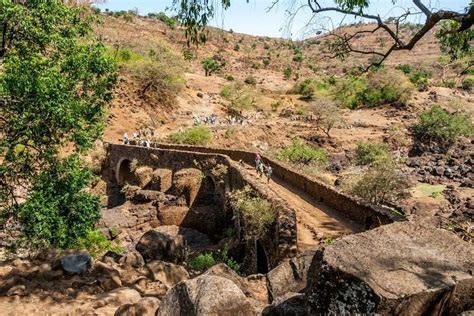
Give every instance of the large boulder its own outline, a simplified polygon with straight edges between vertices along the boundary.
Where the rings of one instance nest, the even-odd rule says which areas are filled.
[[[160,261],[152,261],[146,265],[146,270],[147,268],[149,278],[155,281],[159,281],[164,284],[169,288],[173,287],[173,286],[182,281],[189,279],[189,275],[187,271],[181,266],[166,262]]]
[[[155,169],[152,174],[152,178],[147,188],[151,189],[149,190],[154,190],[163,192],[167,192],[172,186],[172,181],[173,175],[172,170],[168,169]]]
[[[90,255],[86,252],[78,252],[80,253],[70,254],[65,256],[60,259],[61,266],[63,270],[69,273],[76,274],[80,274],[86,272],[92,265],[92,260]]]
[[[306,292],[307,312],[311,314],[369,314],[373,313],[411,315],[426,314],[456,314],[474,308],[474,281],[473,276],[474,246],[461,240],[452,233],[441,229],[429,228],[410,222],[399,222],[362,233],[344,237],[324,249],[316,252],[308,274],[308,283]]]
[[[268,291],[266,283],[265,276],[260,274],[248,276],[249,277],[242,277],[229,267],[225,264],[221,263],[210,267],[203,275],[211,275],[223,277],[230,280],[236,284],[242,291],[246,296],[259,301],[267,304],[269,300],[268,297]]]
[[[160,307],[157,312],[157,316],[180,315],[255,315],[258,313],[236,284],[230,280],[222,277],[210,275],[203,275],[196,278],[182,282],[170,289],[163,299]]]
[[[180,263],[186,260],[187,254],[187,249],[186,240],[179,233],[179,228],[176,226],[162,226],[146,232],[141,238],[136,246],[136,250],[140,253],[147,263],[148,262],[155,260],[165,261],[175,263]]]
[[[301,254],[296,257],[282,263],[266,274],[267,284],[271,300],[283,295],[288,292],[298,293],[305,289],[307,284],[307,273],[312,262],[315,251],[308,251]]]

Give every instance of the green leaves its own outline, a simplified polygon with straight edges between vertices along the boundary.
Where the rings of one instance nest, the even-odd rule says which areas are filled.
[[[82,168],[78,155],[74,155],[66,159],[58,161],[49,168],[40,173],[33,181],[26,202],[18,206],[18,216],[22,225],[24,235],[27,239],[29,244],[36,247],[51,247],[65,248],[73,246],[77,239],[85,237],[89,230],[100,219],[100,206],[98,198],[84,191],[92,177],[91,172]]]
[[[92,34],[93,15],[81,7],[64,5],[63,1],[48,0],[14,1],[2,0],[0,4],[1,27],[6,39],[0,49],[0,62],[2,66],[0,74],[0,151],[1,163],[0,182],[7,192],[17,192],[19,187],[27,188],[14,198],[5,194],[0,195],[0,213],[15,214],[22,224],[25,236],[37,246],[48,245],[66,247],[90,228],[98,218],[99,203],[96,198],[83,191],[90,179],[90,173],[80,167],[77,154],[86,150],[102,133],[106,106],[112,95],[112,88],[116,78],[114,62],[105,55],[105,48]],[[27,202],[18,204],[25,197]]]
[[[457,32],[460,26],[460,23],[456,21],[447,21],[442,24],[440,29],[437,33],[436,36],[440,43],[442,51],[450,56],[451,60],[459,59],[465,57],[470,57],[473,53],[473,49],[471,43],[474,39],[474,29],[468,29],[461,32]]]

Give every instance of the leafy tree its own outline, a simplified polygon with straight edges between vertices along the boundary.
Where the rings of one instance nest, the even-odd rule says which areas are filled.
[[[78,238],[83,237],[99,217],[99,201],[84,190],[91,176],[80,164],[77,155],[87,150],[102,133],[106,106],[112,97],[111,90],[116,79],[114,63],[106,56],[104,46],[91,35],[94,16],[83,6],[66,5],[61,1],[32,0],[28,1],[0,1],[0,16],[3,38],[0,50],[0,156],[0,213],[3,219],[20,220],[27,240],[32,244],[42,246],[68,247]]]
[[[220,70],[222,68],[222,64],[218,61],[213,58],[207,58],[202,61],[203,70],[204,68],[205,72],[205,75],[208,76],[212,75],[212,73],[213,73]]]
[[[395,51],[410,50],[431,30],[441,22],[448,21],[450,27],[442,27],[438,36],[441,40],[442,47],[450,47],[450,56],[457,58],[461,55],[472,54],[468,39],[473,37],[471,28],[474,22],[474,2],[467,3],[464,12],[459,12],[442,9],[438,10],[429,8],[419,0],[412,0],[414,7],[396,16],[390,16],[384,20],[379,14],[368,13],[369,0],[336,0],[322,4],[317,0],[309,0],[306,7],[312,12],[311,19],[316,15],[333,12],[373,22],[374,27],[372,30],[358,31],[352,34],[336,32],[329,33],[335,39],[328,45],[326,53],[331,58],[344,58],[351,53],[377,56],[365,70],[382,64],[390,54]],[[178,10],[178,18],[185,27],[186,36],[190,42],[197,43],[207,38],[203,31],[209,20],[215,13],[214,3],[221,3],[223,10],[230,8],[231,0],[210,1],[206,0],[173,0],[174,9]],[[353,41],[358,39],[358,34],[381,31],[388,35],[391,42],[383,47],[365,50],[353,47]],[[401,37],[399,31],[409,16],[422,14],[427,18],[407,41]],[[296,0],[289,0],[287,11],[293,21],[295,15],[302,9]],[[399,0],[393,0],[391,5],[400,7]],[[271,8],[275,7],[281,0],[272,1]]]
[[[470,115],[462,113],[456,113],[452,114],[447,111],[438,105],[434,105],[430,110],[426,111],[421,114],[418,122],[412,127],[416,138],[421,141],[428,142],[432,141],[443,144],[449,144],[454,142],[461,136],[466,136],[468,137],[474,134],[474,126]]]

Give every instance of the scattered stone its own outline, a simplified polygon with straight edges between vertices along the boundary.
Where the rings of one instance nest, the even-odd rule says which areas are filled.
[[[154,316],[156,312],[160,305],[160,299],[153,297],[146,297],[141,299],[141,300],[134,304],[125,304],[119,307],[113,316]]]
[[[151,279],[155,281],[159,281],[164,284],[169,288],[173,287],[173,286],[182,281],[189,279],[189,275],[187,271],[181,266],[166,262],[160,261],[153,261],[145,265],[148,271],[148,275]]]
[[[142,255],[146,262],[157,260],[175,263],[180,263],[186,260],[187,254],[187,247],[186,242],[182,235],[179,234],[179,227],[175,226],[177,229],[172,226],[161,226],[144,234],[136,246],[136,250]]]
[[[21,285],[17,285],[12,287],[7,291],[6,296],[21,296],[25,294],[26,290],[26,286],[22,284]]]
[[[76,274],[80,274],[86,272],[90,268],[92,264],[92,260],[90,255],[86,252],[79,252],[81,253],[66,255],[60,259],[61,265],[63,270],[69,273]]]
[[[257,312],[250,302],[236,284],[226,278],[210,275],[203,275],[196,278],[182,282],[170,289],[163,299],[160,307],[157,312],[156,316],[181,315],[256,315]]]
[[[146,263],[145,262],[141,254],[135,251],[133,251],[127,253],[120,258],[119,263],[123,266],[128,266],[136,268],[138,268],[144,265]]]
[[[141,298],[141,296],[138,291],[134,290],[130,288],[119,288],[114,290],[107,293],[100,294],[95,298],[99,299],[94,303],[92,307],[96,309],[103,307],[107,305],[111,305],[117,307],[126,304],[134,304],[138,302]]]
[[[202,92],[198,92],[197,95],[197,97],[201,98],[205,97],[204,96]]]

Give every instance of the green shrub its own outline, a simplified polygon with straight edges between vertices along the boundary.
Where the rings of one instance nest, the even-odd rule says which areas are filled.
[[[83,168],[78,156],[73,155],[52,165],[49,169],[44,170],[34,178],[28,189],[27,200],[18,206],[17,215],[21,224],[23,237],[34,248],[44,248],[51,247],[64,249],[72,247],[79,239],[86,237],[93,226],[100,218],[100,198],[85,191],[92,178],[92,173],[88,170]]]
[[[375,204],[379,204],[385,202],[390,202],[399,200],[408,196],[408,192],[409,184],[405,175],[399,171],[394,160],[390,159],[382,159],[373,164],[361,178],[356,183],[352,189],[352,194],[356,195],[369,202]]]
[[[270,49],[270,45],[267,43],[265,43],[263,47],[265,50],[269,50]]]
[[[249,92],[242,92],[234,98],[231,102],[231,108],[239,111],[244,110],[251,110],[254,106],[254,99],[253,95]]]
[[[286,80],[290,79],[290,78],[292,74],[292,68],[288,66],[288,67],[285,68],[283,72],[284,76],[284,77]]]
[[[328,85],[324,82],[316,80],[317,79],[308,78],[298,83],[290,90],[290,93],[299,94],[305,99],[312,99],[316,95],[322,96],[328,94]]]
[[[244,81],[247,84],[255,86],[257,83],[256,79],[255,77],[250,75],[251,76],[246,77]]]
[[[355,160],[356,164],[361,165],[369,165],[375,163],[380,160],[390,157],[390,153],[389,153],[387,145],[383,144],[372,143],[364,142],[360,142],[357,146]]]
[[[224,137],[227,139],[233,138],[235,135],[237,131],[235,127],[229,127],[226,131]]]
[[[469,91],[472,91],[474,86],[474,77],[468,77],[463,80],[461,85],[462,89]]]
[[[298,48],[295,48],[294,51],[293,61],[298,62],[302,62],[304,58],[303,55],[302,51]]]
[[[400,70],[401,71],[405,74],[410,74],[413,70],[412,66],[408,64],[401,64],[397,66],[396,65],[396,69]]]
[[[444,87],[453,89],[456,88],[456,81],[452,79],[448,79],[450,80],[443,80],[442,84],[443,84]]]
[[[273,112],[276,112],[278,109],[282,104],[282,102],[280,101],[275,101],[277,102],[273,102],[271,105],[271,108]]]
[[[302,62],[304,58],[302,53],[300,52],[299,52],[293,56],[293,61],[298,62],[302,63],[300,62]]]
[[[254,62],[253,64],[252,62],[251,68],[255,69],[259,69],[261,68],[261,64],[256,62]]]
[[[270,59],[269,58],[265,58],[264,57],[263,62],[264,67],[268,67],[270,63]]]
[[[89,230],[85,237],[78,240],[74,247],[74,248],[79,249],[86,249],[92,257],[96,258],[101,256],[110,251],[120,254],[123,252],[123,248],[121,246],[118,241],[110,242],[106,237],[100,230]]]
[[[212,133],[209,128],[202,126],[195,127],[189,128],[183,131],[174,133],[169,136],[169,141],[179,144],[202,145],[207,145],[211,141],[212,137]]]
[[[234,89],[232,85],[225,85],[221,90],[219,94],[220,96],[228,99],[229,98],[230,98],[234,91]]]
[[[222,64],[218,61],[213,58],[207,58],[202,61],[203,70],[204,68],[205,72],[205,75],[208,76],[212,75],[212,73],[213,73],[220,70],[222,68]]]
[[[257,46],[256,43],[253,43],[251,46],[252,50],[255,50]]]
[[[432,76],[431,72],[424,70],[416,70],[411,73],[411,74],[409,78],[412,83],[421,91],[422,90],[426,90],[428,86],[428,79]]]
[[[279,160],[285,160],[297,164],[306,164],[304,165],[313,164],[324,165],[328,163],[328,156],[324,150],[310,146],[305,144],[299,140],[295,140],[292,145],[287,147],[280,150],[277,156]]]
[[[225,78],[227,81],[233,81],[236,79],[231,75],[226,75]]]
[[[189,61],[194,59],[194,51],[190,48],[184,48],[182,52],[183,56],[185,60]]]
[[[154,17],[163,22],[170,28],[173,29],[175,29],[178,23],[178,20],[174,17],[168,17],[165,12],[161,12],[157,14],[152,14],[154,13],[149,14],[150,17]]]
[[[367,77],[355,77],[349,76],[338,80],[332,89],[332,93],[335,99],[340,102],[342,106],[354,109],[360,106],[372,107],[385,104],[402,103],[406,103],[412,94],[412,86],[404,77],[392,72],[378,71],[369,74]]]
[[[240,51],[240,46],[237,42],[234,46],[234,51]]]
[[[200,271],[206,270],[216,264],[216,262],[214,258],[212,253],[204,253],[206,254],[201,254],[195,257],[188,262],[188,266],[191,270]]]
[[[247,186],[242,190],[233,191],[230,196],[230,203],[235,212],[240,218],[241,223],[244,225],[244,238],[248,240],[254,239],[258,239],[266,234],[270,225],[274,222],[275,218],[272,206],[267,200],[255,196],[249,186]]]
[[[474,128],[471,116],[464,113],[456,113],[452,114],[445,110],[440,105],[435,105],[429,110],[422,113],[417,123],[413,127],[414,135],[418,140],[431,142],[432,141],[445,144],[456,141],[461,136],[471,136],[474,132]]]

